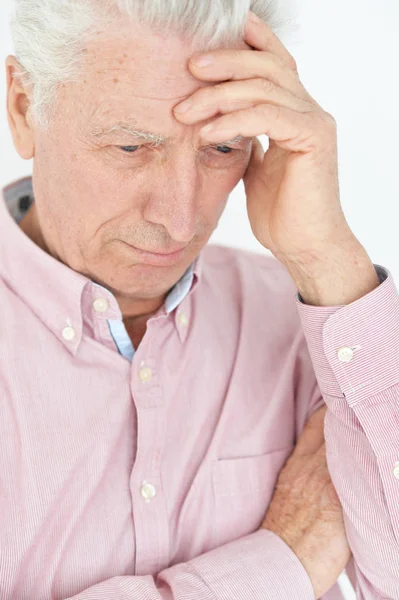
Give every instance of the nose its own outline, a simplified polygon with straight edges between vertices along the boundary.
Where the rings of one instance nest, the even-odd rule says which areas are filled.
[[[199,214],[198,209],[198,200],[200,196],[200,187],[201,183],[197,165],[195,163],[195,157],[191,158],[187,156],[167,160],[159,169],[151,189],[150,196],[144,207],[143,216],[145,220],[154,224],[161,225],[166,229],[171,239],[178,243],[187,244],[191,242],[197,232]]]

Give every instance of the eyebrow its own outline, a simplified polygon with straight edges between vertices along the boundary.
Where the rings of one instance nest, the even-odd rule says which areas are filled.
[[[150,143],[157,145],[164,143],[169,143],[174,139],[170,137],[166,137],[156,133],[139,129],[133,129],[131,125],[124,123],[119,123],[107,128],[97,127],[92,130],[91,133],[94,137],[99,139],[110,135],[114,133],[123,133]],[[234,144],[245,140],[245,137],[239,135],[230,140],[222,141],[226,144]]]

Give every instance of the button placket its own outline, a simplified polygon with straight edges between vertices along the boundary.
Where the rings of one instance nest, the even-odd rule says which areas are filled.
[[[135,462],[131,475],[131,485],[137,546],[136,557],[136,574],[143,574],[150,571],[157,571],[168,560],[169,546],[169,537],[165,534],[168,528],[167,513],[164,494],[160,478],[160,465],[164,441],[165,425],[163,390],[158,380],[158,370],[155,358],[152,354],[146,355],[149,349],[145,343],[141,350],[143,359],[138,361],[132,373],[132,391],[137,414],[137,450]],[[163,532],[161,541],[159,531]]]
[[[174,322],[177,333],[179,338],[182,343],[184,343],[192,326],[192,317],[190,301],[190,297],[187,297],[180,305],[176,310],[174,314]]]
[[[110,319],[122,319],[118,305],[114,306],[113,295],[107,296],[107,291],[101,288],[101,286],[95,284],[91,286],[89,305],[88,303],[88,310],[91,310],[91,320],[95,339],[104,346],[113,351],[119,353],[116,345],[111,333],[109,323]]]
[[[141,494],[145,500],[146,503],[149,503],[151,500],[156,494],[156,490],[155,486],[145,480],[144,480],[142,485],[141,488]]]
[[[178,322],[182,327],[186,327],[188,324],[188,318],[185,312],[181,311],[178,314]]]
[[[152,378],[152,371],[149,367],[143,366],[142,366],[139,371],[139,376],[142,383],[145,384],[150,382]]]

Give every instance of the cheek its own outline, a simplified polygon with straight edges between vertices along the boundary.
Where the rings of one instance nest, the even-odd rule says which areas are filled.
[[[219,188],[215,187],[209,187],[210,193],[206,195],[199,209],[202,217],[208,224],[208,229],[214,229],[218,222],[226,206],[231,189],[227,189],[227,186],[220,186]]]
[[[250,159],[250,151],[245,158],[232,168],[222,171],[214,172],[206,181],[204,187],[205,192],[201,204],[200,212],[206,217],[207,221],[215,226],[226,206],[229,196],[244,176]]]

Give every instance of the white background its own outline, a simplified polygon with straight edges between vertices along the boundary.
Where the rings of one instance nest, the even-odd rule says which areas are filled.
[[[399,107],[398,63],[399,59],[399,3],[395,0],[325,0],[297,0],[299,32],[282,39],[297,61],[302,82],[310,93],[324,109],[334,115],[338,125],[341,202],[349,225],[368,253],[374,263],[382,265],[390,270],[396,282],[399,281],[399,244],[397,237],[399,210],[399,185],[398,181]],[[13,147],[5,112],[6,90],[4,59],[8,53],[13,53],[8,23],[13,0],[0,0],[0,57],[4,69],[0,81],[0,100],[3,108],[0,112],[0,186],[32,172],[32,161],[22,161]],[[244,187],[241,182],[231,196],[226,210],[218,228],[212,238],[212,242],[266,252],[254,238],[246,215]],[[341,576],[340,583],[346,591],[348,600],[355,598],[347,579]]]

